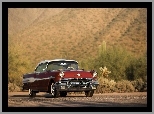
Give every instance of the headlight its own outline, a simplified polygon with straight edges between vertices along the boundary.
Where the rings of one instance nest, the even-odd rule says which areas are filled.
[[[60,77],[63,77],[64,75],[63,71],[62,73],[61,71],[59,74]]]
[[[93,77],[96,77],[97,76],[97,72],[94,72],[93,75]]]

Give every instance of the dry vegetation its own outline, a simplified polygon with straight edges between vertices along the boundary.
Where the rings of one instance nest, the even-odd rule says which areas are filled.
[[[64,58],[69,59],[77,59],[82,67],[91,68],[89,63],[82,63],[83,60],[87,62],[93,58],[97,58],[100,45],[102,45],[102,42],[105,41],[107,50],[113,46],[120,46],[125,49],[135,57],[140,57],[146,54],[146,30],[147,32],[146,25],[146,9],[136,8],[107,8],[93,9],[82,8],[54,9],[39,9],[35,8],[31,9],[21,9],[9,9],[8,17],[9,17],[8,25],[9,29],[8,31],[9,37],[9,77],[18,77],[27,72],[31,72],[39,61],[46,59]],[[13,78],[11,82],[13,84]]]

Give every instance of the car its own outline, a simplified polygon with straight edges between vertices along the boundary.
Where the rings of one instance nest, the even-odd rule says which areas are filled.
[[[91,70],[87,71],[83,69],[79,69],[78,63],[76,60],[58,59],[55,59],[51,60],[46,60],[39,62],[34,71],[35,72],[24,74],[23,77],[23,90],[29,90],[29,97],[35,97],[36,95],[36,93],[43,92],[49,93],[51,95],[56,98],[59,97],[66,97],[68,92],[85,92],[85,96],[88,97],[92,97],[94,93],[94,92],[99,84],[97,80],[97,72],[93,70]]]

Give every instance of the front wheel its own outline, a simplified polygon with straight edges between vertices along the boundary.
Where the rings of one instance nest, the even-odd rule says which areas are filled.
[[[90,90],[92,91],[86,91],[85,93],[86,97],[92,97],[94,93],[94,90]]]
[[[51,88],[50,92],[53,96],[54,98],[58,98],[60,93],[54,86],[54,83],[52,83],[50,88]]]

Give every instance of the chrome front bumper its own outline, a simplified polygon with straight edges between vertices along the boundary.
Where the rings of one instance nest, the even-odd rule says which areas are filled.
[[[99,85],[98,81],[88,80],[78,80],[74,81],[70,80],[63,80],[65,81],[61,80],[62,81],[58,82],[53,86],[59,91],[62,91],[75,92],[85,91],[96,90],[98,85]]]

